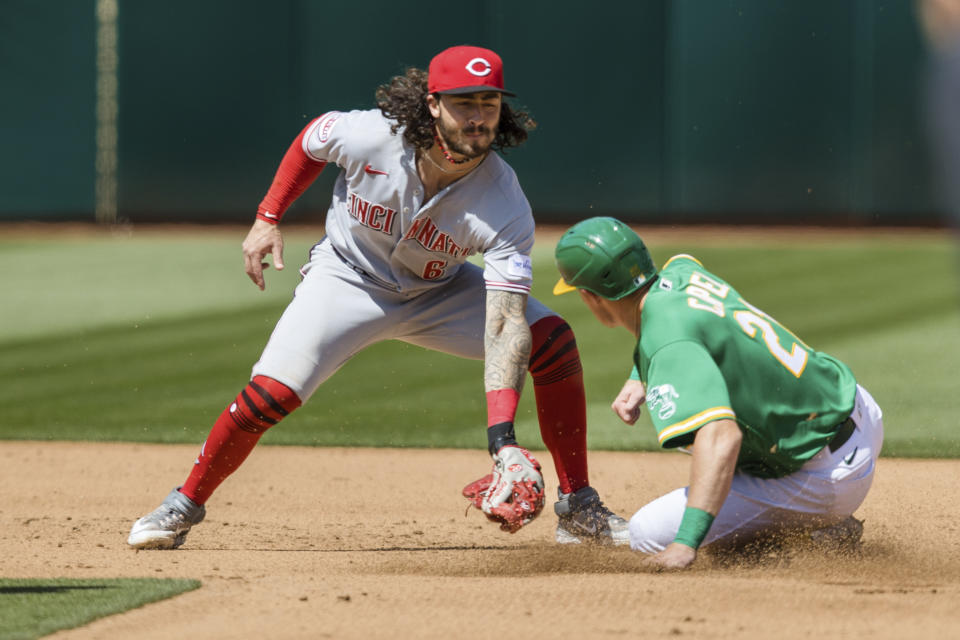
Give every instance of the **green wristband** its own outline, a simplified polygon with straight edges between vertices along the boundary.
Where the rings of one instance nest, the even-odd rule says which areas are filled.
[[[688,506],[685,510],[679,529],[674,541],[696,549],[701,545],[709,530],[714,520],[714,516],[703,510]]]

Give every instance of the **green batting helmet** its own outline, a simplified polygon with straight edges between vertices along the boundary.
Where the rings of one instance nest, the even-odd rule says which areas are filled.
[[[558,269],[562,277],[553,289],[556,296],[580,288],[585,289],[607,299],[618,300],[634,292],[656,275],[657,269],[641,238],[625,224],[611,217],[594,217],[582,221],[567,230],[556,245],[555,254]]]

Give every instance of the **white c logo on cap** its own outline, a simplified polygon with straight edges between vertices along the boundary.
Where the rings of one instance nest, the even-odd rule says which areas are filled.
[[[475,76],[481,77],[489,75],[492,70],[492,66],[485,58],[477,57],[468,62],[465,68],[471,74]]]

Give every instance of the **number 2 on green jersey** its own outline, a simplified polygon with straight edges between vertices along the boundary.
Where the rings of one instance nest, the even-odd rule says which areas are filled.
[[[763,317],[751,311],[737,310],[733,315],[742,330],[751,338],[755,338],[758,328],[761,333],[763,341],[770,352],[779,362],[797,378],[801,376],[808,360],[808,353],[799,343],[793,342],[791,350],[787,351],[781,344],[778,336],[769,317]]]
[[[758,329],[765,345],[771,354],[789,371],[797,378],[801,376],[808,360],[808,353],[800,343],[793,342],[789,351],[780,343],[780,338],[773,326],[776,321],[751,305],[741,298],[741,302],[752,310],[734,310],[734,318],[741,329],[750,337],[755,339]],[[686,290],[688,294],[688,305],[692,308],[707,311],[721,317],[725,317],[725,309],[721,301],[713,297],[725,299],[731,288],[699,273],[694,273]]]

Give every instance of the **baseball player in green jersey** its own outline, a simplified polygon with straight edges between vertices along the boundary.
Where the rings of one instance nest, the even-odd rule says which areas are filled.
[[[765,534],[789,530],[807,530],[815,538],[846,544],[859,541],[863,524],[852,516],[870,489],[883,438],[882,412],[868,392],[860,386],[846,364],[807,345],[776,320],[751,304],[735,289],[690,255],[675,255],[658,271],[643,241],[627,225],[610,217],[587,218],[568,230],[557,244],[555,256],[562,277],[553,291],[558,294],[576,290],[601,324],[628,329],[636,338],[633,372],[611,407],[627,424],[634,424],[645,401],[662,448],[681,448],[692,453],[690,484],[644,506],[629,520],[630,547],[653,555],[646,562],[660,569],[682,569],[694,563],[700,545],[738,545]]]

